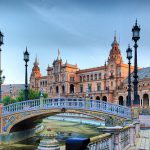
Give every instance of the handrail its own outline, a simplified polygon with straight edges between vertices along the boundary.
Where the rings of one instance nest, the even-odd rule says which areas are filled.
[[[102,112],[119,116],[125,118],[131,118],[131,109],[127,107],[111,103],[105,102],[101,100],[89,100],[78,98],[48,98],[46,99],[41,99],[31,100],[20,102],[15,103],[4,106],[3,106],[2,110],[2,114],[5,115],[12,114],[16,112],[28,111],[33,110],[43,109],[54,108],[60,108],[75,109],[79,109],[95,111]]]

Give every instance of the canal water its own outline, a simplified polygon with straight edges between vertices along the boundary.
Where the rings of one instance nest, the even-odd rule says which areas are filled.
[[[69,122],[57,120],[45,119],[44,118],[43,122],[46,127],[50,128],[57,133],[57,139],[59,142],[59,143],[61,146],[64,145],[66,139],[70,138],[71,137],[91,137],[97,135],[98,135],[97,129],[96,131],[97,126],[93,125],[82,124],[78,122]],[[40,141],[40,140],[39,136],[34,136],[36,137],[33,137],[23,141],[16,144],[0,146],[0,150],[36,150]]]

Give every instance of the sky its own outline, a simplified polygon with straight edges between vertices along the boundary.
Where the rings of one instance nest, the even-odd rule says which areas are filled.
[[[23,60],[23,53],[27,47],[30,54],[30,60],[28,63],[28,79],[30,76],[31,72],[36,55],[39,59],[42,75],[46,75],[46,70],[49,63],[50,67],[58,55],[58,48],[60,51],[60,55],[63,61],[72,64],[77,64],[80,69],[102,66],[106,60],[107,61],[115,33],[117,37],[124,62],[127,63],[126,54],[126,50],[129,43],[132,48],[134,43],[132,40],[132,28],[135,23],[136,17],[141,28],[140,39],[138,42],[138,66],[143,67],[149,67],[150,63],[149,59],[150,55],[150,46],[149,42],[150,36],[150,14],[150,1],[148,0],[95,0],[0,0],[0,29],[4,35],[4,45],[1,46],[2,50],[1,56],[3,75],[6,75],[5,84],[13,84],[24,83],[25,73],[25,63]],[[132,63],[133,65],[133,58]]]

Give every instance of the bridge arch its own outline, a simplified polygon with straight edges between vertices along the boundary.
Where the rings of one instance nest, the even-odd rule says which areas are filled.
[[[102,98],[103,101],[107,102],[107,98],[108,97],[104,96]]]
[[[41,120],[47,117],[52,116],[57,114],[66,113],[82,114],[85,115],[92,117],[93,117],[93,119],[104,121],[105,121],[105,119],[104,115],[100,116],[101,115],[96,115],[92,114],[88,111],[83,112],[82,110],[75,110],[62,108],[61,110],[59,109],[51,109],[45,112],[45,111],[39,114],[32,116],[28,116],[28,117],[24,119],[24,118],[17,121],[12,124],[7,131],[9,133],[13,132],[22,131],[33,128],[37,125],[37,121],[36,123],[37,120]]]

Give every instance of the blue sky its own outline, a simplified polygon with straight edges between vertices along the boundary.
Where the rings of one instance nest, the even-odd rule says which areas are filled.
[[[60,50],[60,54],[64,62],[65,62],[67,58],[68,63],[75,64],[81,69],[100,66],[104,64],[105,60],[107,60],[113,39],[116,30],[117,40],[120,41],[120,47],[123,57],[124,62],[127,63],[126,54],[126,49],[129,43],[133,46],[131,30],[137,18],[141,28],[141,38],[138,44],[138,66],[142,67],[146,67],[150,66],[149,60],[150,54],[150,46],[149,42],[150,36],[150,22],[148,18],[150,17],[150,2],[147,0],[128,0],[124,1],[118,0],[0,0],[0,29],[4,35],[4,45],[2,45],[2,65],[3,73],[6,77],[5,84],[20,83],[24,83],[24,69],[23,52],[27,46],[30,53],[28,76],[29,78],[36,55],[39,57],[41,71],[43,75],[46,75],[46,69],[48,64],[52,64],[53,60],[57,58],[58,47]]]

